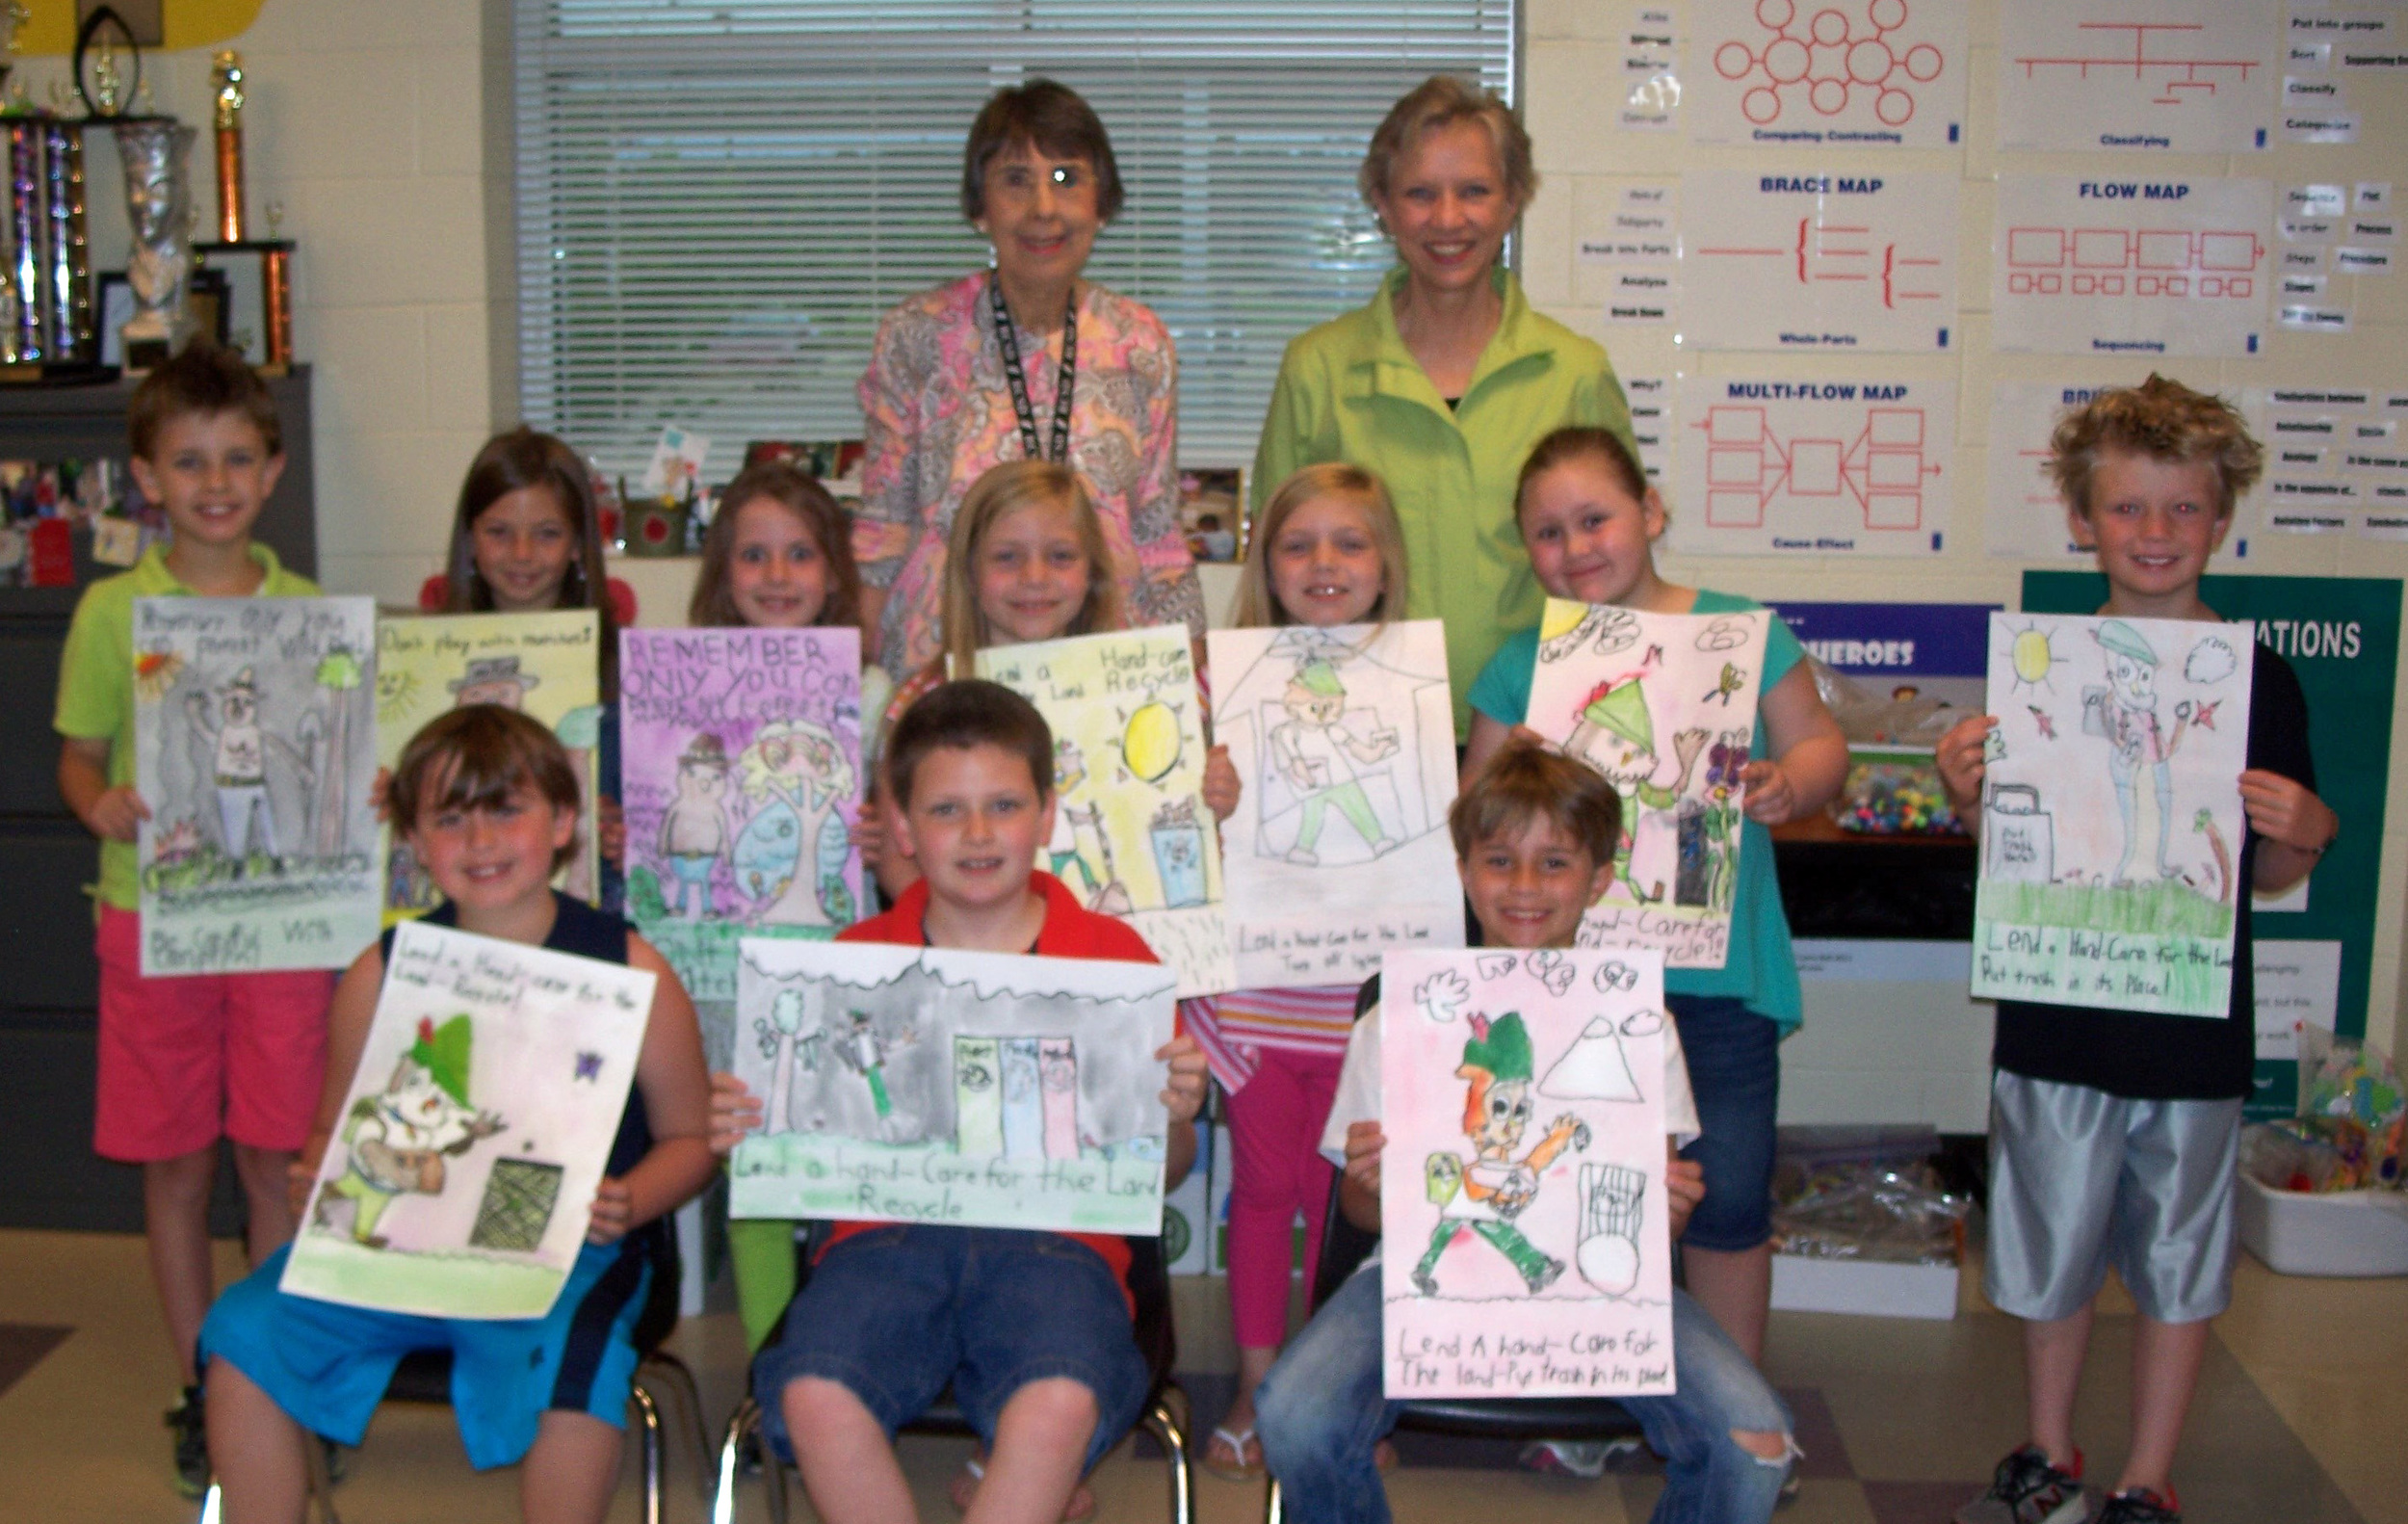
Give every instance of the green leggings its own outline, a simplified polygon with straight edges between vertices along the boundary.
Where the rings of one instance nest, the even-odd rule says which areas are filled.
[[[1361,835],[1366,844],[1375,845],[1385,837],[1359,781],[1348,781],[1310,795],[1302,802],[1302,813],[1296,844],[1298,850],[1313,852],[1322,828],[1327,807],[1333,803]]]

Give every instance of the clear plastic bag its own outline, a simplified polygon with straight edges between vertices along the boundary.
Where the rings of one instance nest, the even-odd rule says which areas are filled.
[[[1774,1175],[1774,1246],[1779,1252],[1810,1257],[1952,1267],[1961,1262],[1968,1197],[1945,1190],[1932,1160],[1938,1149],[1937,1133],[1928,1127],[1877,1128],[1783,1128]]]

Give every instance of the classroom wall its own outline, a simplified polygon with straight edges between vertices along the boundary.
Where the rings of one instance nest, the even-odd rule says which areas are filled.
[[[266,0],[255,24],[238,39],[252,82],[248,125],[253,217],[280,197],[284,235],[298,239],[296,328],[299,355],[315,366],[321,569],[329,588],[405,603],[439,559],[459,470],[491,427],[515,421],[510,328],[506,0]],[[1984,554],[1978,521],[1991,385],[2079,375],[2139,381],[2148,361],[1990,355],[1987,300],[1992,177],[2002,166],[2024,173],[2093,171],[2130,156],[2000,154],[1989,147],[1999,0],[1974,0],[1967,145],[1961,151],[1820,150],[1800,157],[1840,170],[1958,171],[1964,178],[1959,243],[1963,346],[1954,356],[1882,357],[1884,372],[1960,377],[1955,518],[1945,556],[1912,562],[1671,558],[1670,574],[1774,598],[2015,601],[2021,566]],[[1618,131],[1609,105],[1622,92],[1624,45],[1639,7],[1616,0],[1525,0],[1524,99],[1544,182],[1525,223],[1522,258],[1529,291],[1541,309],[1604,340],[1626,374],[1757,369],[1757,356],[1684,356],[1664,330],[1603,327],[1601,308],[1579,300],[1573,247],[1621,177],[1767,164],[1761,150],[1688,146],[1680,136]],[[2408,276],[2355,279],[2356,329],[2345,335],[2274,333],[2264,356],[2251,361],[2170,361],[2164,367],[2190,382],[2218,387],[2394,379],[2408,331]],[[2290,182],[2394,179],[2408,148],[2408,84],[2353,75],[2348,105],[2364,118],[2360,143],[2346,146],[2279,145],[2254,155],[2146,161],[2194,177],[2230,174]],[[2255,533],[2244,571],[2290,574],[2408,575],[2408,544]],[[2399,1047],[2408,812],[2395,806],[2383,852],[2383,920],[2374,967],[2370,1035]],[[192,49],[146,60],[158,108],[205,124],[208,55]],[[113,150],[95,137],[92,158],[92,234],[96,267],[120,264],[126,238]],[[2396,701],[2391,718],[2394,791],[2408,775],[2408,731]],[[19,65],[39,100],[65,61],[35,57]],[[1864,366],[1839,357],[1786,355],[1783,363],[1843,377]],[[206,133],[195,149],[196,200],[214,206]]]

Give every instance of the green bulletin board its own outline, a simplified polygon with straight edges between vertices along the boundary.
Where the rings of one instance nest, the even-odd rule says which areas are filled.
[[[2203,599],[2225,618],[2258,621],[2258,638],[2289,662],[2305,691],[2319,797],[2341,816],[2342,831],[2312,876],[2305,912],[2255,911],[2252,936],[2258,941],[2339,942],[2342,948],[2335,1012],[2337,1033],[2361,1038],[2366,1028],[2379,888],[2393,700],[2399,642],[2402,583],[2395,579],[2210,575],[2202,580]],[[2022,586],[2022,609],[2037,613],[2094,613],[2107,598],[2106,579],[2096,572],[2027,571]],[[2295,1064],[2260,1061],[2251,1115],[2288,1115],[2293,1105]]]

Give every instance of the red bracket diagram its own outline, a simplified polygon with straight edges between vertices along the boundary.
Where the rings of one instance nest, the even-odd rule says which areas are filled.
[[[1915,272],[1941,267],[1940,259],[1902,253],[1895,242],[1873,246],[1871,226],[1817,224],[1811,217],[1800,220],[1791,248],[1701,247],[1695,252],[1700,256],[1768,257],[1792,262],[1797,283],[1879,281],[1883,308],[1896,309],[1901,302],[1941,301],[1942,291],[1923,288],[1925,278]]]
[[[2010,228],[2007,237],[2008,292],[2015,295],[2251,299],[2267,248],[2253,232],[2020,226]]]
[[[1803,499],[1854,497],[1867,530],[1912,531],[1923,527],[1924,478],[1941,474],[1941,462],[1926,458],[1924,408],[1868,407],[1863,428],[1851,442],[1835,437],[1776,439],[1765,407],[1716,405],[1696,425],[1708,437],[1706,523],[1713,528],[1762,529],[1771,500],[1781,495]]]
[[[1772,37],[1758,49],[1740,39],[1724,40],[1713,54],[1714,66],[1721,77],[1736,83],[1758,81],[1741,95],[1741,110],[1750,121],[1761,127],[1779,119],[1785,105],[1783,92],[1802,86],[1808,105],[1825,118],[1841,115],[1862,92],[1873,94],[1873,114],[1883,124],[1898,128],[1911,119],[1917,103],[1906,86],[1935,80],[1945,67],[1941,49],[1927,42],[1900,48],[1889,39],[1908,19],[1908,0],[1867,0],[1864,32],[1843,11],[1831,7],[1817,12],[1800,31],[1792,29],[1799,13],[1794,0],[1758,0],[1754,17]]]
[[[2253,59],[2178,58],[2149,56],[2152,33],[2195,33],[2205,30],[2203,24],[2168,22],[2080,22],[2077,29],[2086,32],[2131,32],[2131,52],[2109,56],[2027,56],[2014,59],[2029,80],[2042,68],[2074,67],[2085,81],[2096,68],[2113,77],[2125,73],[2148,86],[2151,71],[2163,71],[2163,78],[2154,86],[2162,92],[2151,97],[2152,104],[2178,105],[2190,98],[2217,92],[2216,71],[2232,71],[2235,84],[2246,80],[2251,69],[2263,66],[2263,61]]]

